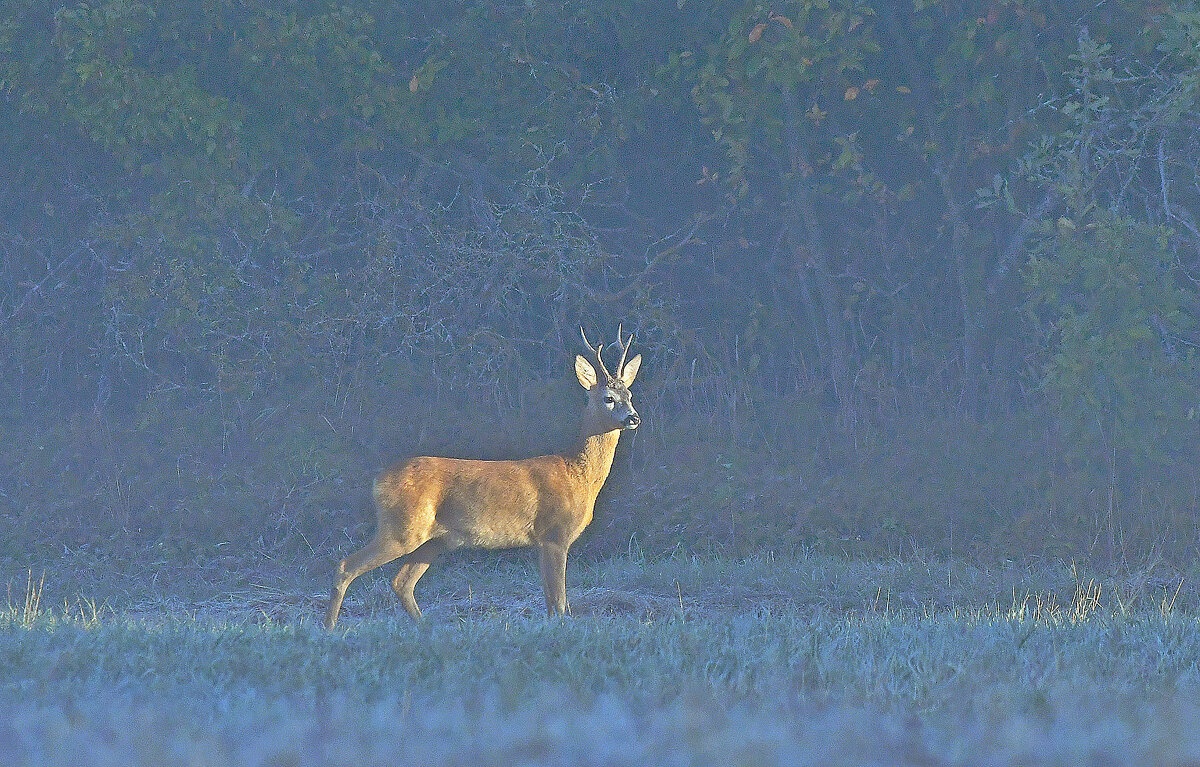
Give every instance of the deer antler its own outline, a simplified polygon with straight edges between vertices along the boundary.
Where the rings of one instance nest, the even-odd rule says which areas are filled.
[[[622,376],[628,352],[633,340],[633,334],[631,333],[627,340],[622,342],[621,338],[623,325],[619,324],[618,331],[618,343],[622,345],[622,355],[617,368],[618,372],[618,376]]]
[[[583,341],[589,350],[594,353],[600,370],[604,374],[606,381],[610,381],[614,380],[612,375],[607,370],[601,358],[602,345],[594,347],[588,340],[585,331],[581,325],[581,334]]]

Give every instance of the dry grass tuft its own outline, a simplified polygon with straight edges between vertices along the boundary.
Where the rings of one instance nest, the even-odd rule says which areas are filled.
[[[44,615],[41,604],[46,575],[44,569],[36,583],[32,575],[32,567],[26,572],[26,580],[23,595],[18,597],[17,605],[13,603],[12,584],[10,580],[6,586],[7,594],[7,611],[9,620],[24,628],[30,628]]]

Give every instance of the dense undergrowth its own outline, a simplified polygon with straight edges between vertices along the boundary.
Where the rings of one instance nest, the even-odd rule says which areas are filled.
[[[1195,508],[1200,476],[1177,461],[1144,467],[1136,497],[1113,496],[1097,485],[1095,474],[1059,457],[1039,422],[1018,417],[982,425],[953,416],[858,428],[855,445],[808,425],[820,403],[791,402],[789,408],[716,422],[679,409],[681,396],[648,365],[647,379],[634,395],[645,425],[623,439],[594,521],[576,550],[606,558],[634,547],[648,554],[694,553],[738,556],[812,548],[847,556],[939,555],[1001,560],[1011,557],[1072,558],[1100,563],[1134,563],[1157,557],[1186,561],[1200,533]],[[0,497],[7,534],[0,538],[0,553],[32,566],[66,546],[132,553],[154,547],[181,556],[216,546],[284,555],[340,556],[367,539],[375,521],[368,494],[372,476],[390,462],[415,453],[487,458],[532,455],[566,448],[572,443],[581,396],[565,377],[536,385],[539,397],[515,408],[487,406],[458,391],[435,396],[413,384],[369,387],[339,405],[320,388],[263,400],[253,409],[163,399],[127,420],[86,411],[60,417],[10,419],[14,439],[0,444],[0,472],[9,480]]]

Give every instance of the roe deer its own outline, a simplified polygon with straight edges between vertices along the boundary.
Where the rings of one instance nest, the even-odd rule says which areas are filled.
[[[582,356],[575,357],[575,373],[587,396],[578,449],[563,455],[547,455],[518,460],[489,461],[417,456],[385,470],[374,480],[373,495],[378,525],[372,542],[339,563],[324,624],[333,629],[347,588],[358,575],[405,556],[391,585],[407,612],[418,621],[422,616],[414,596],[414,586],[439,554],[462,546],[502,548],[532,545],[539,547],[541,578],[549,616],[569,613],[565,584],[567,550],[591,521],[597,496],[609,473],[621,431],[636,429],[641,421],[632,404],[629,388],[640,369],[641,354],[625,362],[633,336],[624,341],[617,335],[623,352],[614,377],[601,360],[602,345],[592,348],[581,328],[582,339],[596,359],[596,366]]]

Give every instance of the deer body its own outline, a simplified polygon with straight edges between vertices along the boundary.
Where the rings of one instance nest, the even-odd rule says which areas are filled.
[[[334,628],[347,587],[357,576],[404,556],[392,586],[413,619],[422,617],[412,589],[439,554],[463,546],[484,548],[539,547],[543,589],[549,615],[568,613],[565,586],[566,551],[591,521],[596,499],[610,471],[621,430],[635,429],[641,421],[632,405],[628,389],[640,367],[641,355],[624,362],[632,338],[625,342],[617,376],[609,375],[600,358],[600,346],[594,350],[600,373],[583,356],[576,356],[576,376],[588,394],[578,449],[565,455],[547,455],[518,460],[486,461],[423,456],[406,460],[382,472],[375,480],[372,493],[377,515],[376,535],[366,547],[339,562],[326,618],[326,627]]]

